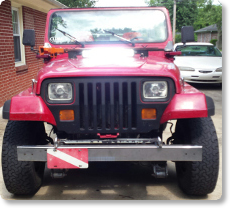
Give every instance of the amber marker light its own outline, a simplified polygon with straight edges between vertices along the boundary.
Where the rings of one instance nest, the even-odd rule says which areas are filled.
[[[142,109],[142,117],[143,121],[145,119],[151,120],[149,119],[156,119],[156,109],[150,108],[152,109],[148,108],[150,109]]]
[[[59,114],[60,120],[61,121],[74,121],[74,110],[61,110]]]

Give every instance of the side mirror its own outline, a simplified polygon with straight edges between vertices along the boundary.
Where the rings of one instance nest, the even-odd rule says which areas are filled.
[[[191,26],[183,26],[181,29],[181,41],[184,45],[186,42],[193,42],[195,41],[194,34],[194,28]]]
[[[25,31],[24,29],[23,36],[23,45],[34,47],[35,45],[35,31],[32,29],[26,29]]]

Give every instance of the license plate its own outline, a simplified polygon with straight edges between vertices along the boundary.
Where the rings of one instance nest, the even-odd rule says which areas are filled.
[[[55,150],[53,149],[47,149],[47,167],[50,169],[73,169],[88,168],[88,149],[82,148],[77,149],[67,148],[59,148]]]

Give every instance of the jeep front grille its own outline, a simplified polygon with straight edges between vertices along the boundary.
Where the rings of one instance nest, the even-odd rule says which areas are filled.
[[[41,95],[46,102],[48,107],[54,116],[57,126],[57,132],[65,132],[69,134],[79,134],[84,135],[102,133],[100,134],[133,133],[147,133],[153,130],[159,129],[161,116],[175,93],[175,86],[172,79],[165,77],[109,77],[81,77],[63,78],[47,79],[43,81],[42,86]],[[47,95],[48,90],[47,87],[50,82],[56,83],[61,82],[68,83],[72,83],[74,98],[71,103],[65,102],[61,103],[49,103]],[[169,90],[168,97],[161,100],[152,101],[143,99],[142,94],[143,83],[147,81],[167,81]],[[146,120],[142,120],[142,108],[155,108],[157,112],[157,116],[156,119]],[[60,121],[59,114],[60,110],[74,110],[74,121]]]

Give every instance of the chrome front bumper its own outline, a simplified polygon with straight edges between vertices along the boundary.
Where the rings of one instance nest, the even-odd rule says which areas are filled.
[[[66,148],[75,149],[79,149],[88,148],[88,162],[101,161],[202,161],[202,146],[188,145],[164,145],[160,146],[153,144],[115,144],[108,145],[98,144],[94,145],[90,144],[88,145],[60,145],[56,148],[50,145],[34,146],[17,146],[18,161],[40,161],[47,162],[47,149],[51,149],[56,150]]]

